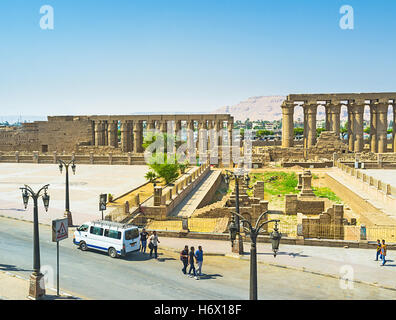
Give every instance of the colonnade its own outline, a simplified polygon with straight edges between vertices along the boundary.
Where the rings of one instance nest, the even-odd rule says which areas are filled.
[[[392,149],[388,150],[387,143],[388,109],[391,104],[393,107],[393,119],[396,119],[396,93],[380,93],[378,94],[349,94],[289,95],[282,105],[282,147],[292,147],[294,139],[294,108],[299,105],[303,107],[304,115],[304,148],[309,148],[315,146],[317,133],[316,129],[317,111],[318,106],[325,106],[325,130],[335,132],[339,138],[340,134],[340,121],[341,107],[346,105],[348,112],[348,150],[355,152],[362,152],[364,148],[364,138],[363,117],[365,106],[370,106],[370,152],[383,153],[390,151],[396,152],[396,124],[393,120],[393,132]]]
[[[226,131],[227,141],[231,141],[234,124],[233,117],[227,114],[215,114],[213,115],[176,115],[172,116],[168,115],[138,116],[88,116],[92,123],[92,145],[99,146],[110,146],[116,148],[120,148],[124,152],[142,153],[144,151],[142,146],[144,139],[144,132],[151,130],[162,133],[175,135],[177,140],[181,140],[182,129],[186,130],[187,140],[187,149],[198,148],[200,143],[208,143],[207,150],[211,144],[221,146]],[[198,131],[197,141],[194,137],[194,131]],[[121,133],[120,140],[118,134],[119,129]],[[209,134],[211,132],[216,134]]]

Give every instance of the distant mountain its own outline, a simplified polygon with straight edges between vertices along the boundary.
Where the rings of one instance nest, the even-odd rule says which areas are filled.
[[[231,114],[234,118],[234,120],[239,120],[244,121],[248,118],[251,120],[266,120],[271,121],[276,120],[280,120],[282,116],[281,107],[282,102],[286,99],[286,96],[258,96],[256,97],[252,97],[233,106],[227,106],[221,107],[213,111],[212,113],[224,113]],[[300,107],[296,107],[294,113],[294,121],[303,121],[303,109]],[[325,119],[325,107],[318,107],[317,119],[320,120]],[[341,107],[341,120],[346,121],[348,116],[346,107]],[[365,106],[364,119],[366,120],[370,120],[370,114],[369,107]],[[388,117],[388,122],[393,119],[393,112],[391,108],[389,108]]]

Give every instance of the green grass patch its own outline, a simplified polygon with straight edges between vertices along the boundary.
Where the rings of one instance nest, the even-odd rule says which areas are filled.
[[[293,193],[297,193],[300,191],[296,189],[298,182],[297,176],[293,171],[292,173],[271,171],[272,172],[258,173],[254,173],[250,175],[251,179],[250,184],[253,185],[257,181],[264,181],[265,185],[264,186],[265,192],[272,195],[283,195]]]
[[[338,203],[336,204],[341,204],[342,202],[340,198],[332,191],[328,188],[326,187],[322,187],[318,188],[312,187],[313,191],[316,196],[322,198],[327,198],[332,201]]]

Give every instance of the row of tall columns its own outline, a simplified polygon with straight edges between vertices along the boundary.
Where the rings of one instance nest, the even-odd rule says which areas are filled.
[[[224,128],[224,121],[197,121],[198,137],[196,146],[194,139],[195,120],[188,120],[186,125],[187,129],[187,146],[189,150],[197,148],[202,148],[199,150],[210,150],[212,145],[222,146],[222,132]],[[140,153],[144,151],[142,146],[143,142],[143,121],[122,120],[120,123],[121,138],[120,139],[120,147],[123,152],[132,152]],[[111,146],[116,148],[119,146],[118,137],[118,121],[95,120],[92,125],[94,146]],[[163,134],[167,133],[176,135],[176,140],[181,140],[182,120],[171,121],[163,120],[149,120],[147,123],[147,130],[156,130]],[[228,121],[227,127],[228,131],[227,138],[227,142],[232,140],[233,121]],[[215,132],[215,136],[208,135],[208,130]],[[199,143],[207,143],[206,148],[200,147]]]
[[[370,150],[376,153],[383,153],[387,152],[387,116],[389,103],[381,102],[375,102],[370,104]],[[364,130],[363,126],[364,122],[364,113],[365,103],[356,103],[352,102],[347,105],[348,111],[348,147],[349,151],[360,152],[364,150]],[[304,148],[308,148],[313,147],[316,143],[316,117],[318,104],[303,104],[304,118]],[[291,102],[284,102],[282,105],[282,147],[292,147],[294,139],[294,122],[293,117],[295,104]],[[334,131],[338,137],[340,134],[340,122],[341,104],[336,104],[329,103],[325,104],[326,114],[325,126],[327,131]],[[393,133],[392,148],[395,153],[396,149],[396,125],[394,120],[393,125]],[[396,120],[396,105],[393,104],[394,119]]]

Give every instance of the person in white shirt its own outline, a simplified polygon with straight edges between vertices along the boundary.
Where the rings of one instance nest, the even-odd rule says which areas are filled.
[[[150,236],[149,241],[150,257],[152,257],[152,253],[154,249],[154,254],[156,260],[157,258],[157,253],[158,243],[160,243],[159,238],[158,240],[158,236],[156,232],[157,231],[153,231],[153,234]]]

